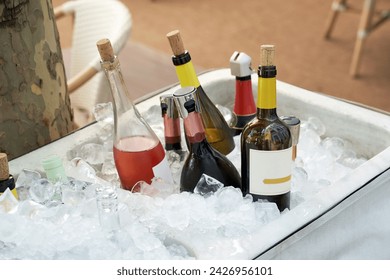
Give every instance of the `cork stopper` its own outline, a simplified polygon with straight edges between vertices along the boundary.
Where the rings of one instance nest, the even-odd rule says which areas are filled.
[[[113,62],[115,58],[114,52],[110,41],[109,39],[103,38],[105,39],[100,39],[96,44],[100,55],[103,62],[104,61],[108,61]]]
[[[7,154],[3,153],[0,153],[0,181],[5,180],[9,178],[9,167],[8,163]]]
[[[185,49],[184,46],[179,30],[175,30],[168,33],[167,36],[169,42],[174,55],[177,56],[185,53]]]
[[[261,45],[261,66],[270,66],[274,65],[274,61],[275,47],[274,45]]]

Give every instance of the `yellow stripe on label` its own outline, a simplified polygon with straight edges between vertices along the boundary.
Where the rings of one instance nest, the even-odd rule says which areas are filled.
[[[200,84],[197,76],[195,70],[191,61],[188,62],[182,65],[179,65],[175,66],[177,76],[179,80],[181,87],[185,87],[192,86],[196,88],[200,86]]]
[[[276,78],[265,78],[259,77],[258,80],[258,94],[257,107],[261,109],[271,109],[276,108]]]
[[[291,180],[291,175],[288,176],[279,178],[269,179],[264,179],[263,182],[265,184],[278,184],[287,182]]]

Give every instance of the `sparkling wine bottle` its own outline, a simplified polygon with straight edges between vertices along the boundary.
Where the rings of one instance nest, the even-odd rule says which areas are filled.
[[[258,93],[256,118],[246,125],[241,136],[241,160],[242,190],[243,194],[249,193],[253,196],[254,200],[263,199],[276,203],[280,211],[290,207],[290,189],[292,161],[292,142],[290,130],[286,124],[278,117],[276,107],[276,67],[273,63],[274,53],[274,45],[261,45],[261,64],[258,69]]]
[[[195,100],[195,95],[196,89],[193,87],[185,87],[178,90],[174,93],[175,101],[178,107],[180,114],[184,121],[185,133],[190,147],[188,156],[183,166],[180,183],[180,190],[192,192],[198,188],[198,193],[205,194],[216,190],[215,185],[231,186],[240,188],[241,184],[241,178],[236,168],[226,157],[211,146],[206,139],[205,130],[199,113],[197,110],[197,104]]]
[[[234,104],[233,111],[236,116],[236,123],[232,127],[234,131],[235,135],[239,135],[246,124],[254,118],[256,114],[256,107],[252,91],[252,83],[251,76],[252,72],[251,65],[251,59],[246,53],[240,52],[235,51],[230,59],[230,66],[231,74],[236,77],[235,90],[235,99]]]
[[[172,94],[167,94],[160,96],[160,102],[162,115],[164,126],[164,135],[166,155],[168,162],[173,178],[175,185],[179,185],[180,181],[181,171],[185,160],[188,154],[187,148],[182,149],[181,138],[181,125],[180,120],[179,113]]]
[[[191,60],[189,52],[185,50],[179,31],[175,30],[167,34],[168,39],[174,54],[172,58],[181,87],[186,87],[191,86],[196,88],[196,92],[195,96],[200,112],[203,124],[205,129],[207,141],[216,149],[220,152],[226,155],[234,149],[235,145],[233,138],[233,134],[229,126],[220,112],[209,98],[200,84]]]
[[[165,150],[168,151],[172,150],[175,151],[182,151],[181,139],[181,135],[180,120],[178,111],[172,95],[161,95],[160,98],[160,103],[163,121],[164,127]]]
[[[123,79],[118,58],[114,54],[110,41],[107,39],[101,39],[96,43],[101,57],[101,65],[104,70],[110,86],[113,99],[115,131],[114,132],[114,145],[113,150],[115,163],[121,183],[123,189],[135,191],[140,191],[134,187],[138,181],[146,181],[149,185],[154,177],[158,177],[169,183],[173,183],[172,178],[166,158],[164,149],[157,136],[151,128],[142,117],[132,102]]]

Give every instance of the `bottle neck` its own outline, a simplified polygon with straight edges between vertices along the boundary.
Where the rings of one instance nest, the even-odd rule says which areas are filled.
[[[236,77],[236,88],[234,108],[233,110],[236,115],[239,116],[245,116],[252,115],[256,113],[256,107],[253,96],[252,89],[252,83],[251,76],[246,76],[244,77]]]
[[[277,118],[276,107],[277,107],[276,100],[276,66],[259,66],[258,73],[258,88],[257,111],[257,117],[264,119],[273,119]]]
[[[135,108],[132,102],[123,78],[121,70],[119,61],[117,57],[115,57],[115,61],[111,62],[106,61],[101,63],[102,67],[104,70],[107,78],[109,82],[112,95],[114,102],[114,109],[117,114],[123,113],[129,110],[134,110]]]
[[[205,130],[199,113],[194,111],[188,114],[188,115],[184,120],[184,124],[186,136],[190,145],[195,144],[201,142],[206,139],[205,134]]]
[[[258,92],[257,109],[272,109],[276,108],[276,67],[272,65],[268,66],[259,66],[258,71]]]
[[[191,59],[189,52],[185,52],[185,53],[177,56],[173,56],[172,59],[173,63],[175,66],[176,73],[180,83],[181,87],[185,87],[192,86],[196,88],[198,88],[200,85],[198,78],[193,65]]]
[[[181,136],[180,123],[180,119],[178,118],[170,118],[166,113],[163,117],[164,123],[164,129],[165,145],[165,149],[168,150],[181,150]]]

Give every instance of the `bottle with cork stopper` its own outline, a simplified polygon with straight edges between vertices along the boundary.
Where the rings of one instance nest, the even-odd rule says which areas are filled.
[[[195,98],[199,107],[201,117],[205,130],[207,141],[218,151],[225,155],[229,154],[234,149],[235,145],[232,132],[229,126],[220,111],[219,111],[201,86],[191,60],[191,57],[189,53],[185,48],[179,31],[175,30],[168,33],[167,36],[169,42],[173,53],[172,60],[175,67],[176,73],[182,88],[191,86],[196,88]]]
[[[0,153],[0,195],[6,191],[8,189],[11,191],[14,196],[18,199],[18,195],[15,186],[15,180],[13,176],[9,173],[9,169],[8,158],[6,153]]]
[[[122,188],[132,191],[140,191],[134,186],[139,186],[138,181],[144,181],[150,185],[153,178],[159,178],[163,180],[167,183],[173,183],[172,177],[162,144],[157,136],[135,107],[125,84],[121,70],[119,61],[113,50],[111,43],[109,39],[104,38],[96,42],[98,51],[101,57],[101,66],[104,71],[110,85],[111,93],[113,98],[114,118],[114,126],[115,124],[113,151],[115,164],[120,180]]]
[[[249,123],[245,127],[241,136],[241,156],[242,188],[243,194],[251,194],[254,200],[264,199],[276,203],[280,211],[290,207],[291,170],[292,168],[292,139],[290,129],[277,115],[276,89],[276,76],[277,72],[274,63],[274,59],[275,49],[274,45],[261,45],[261,63],[258,69],[258,92],[256,117]]]

